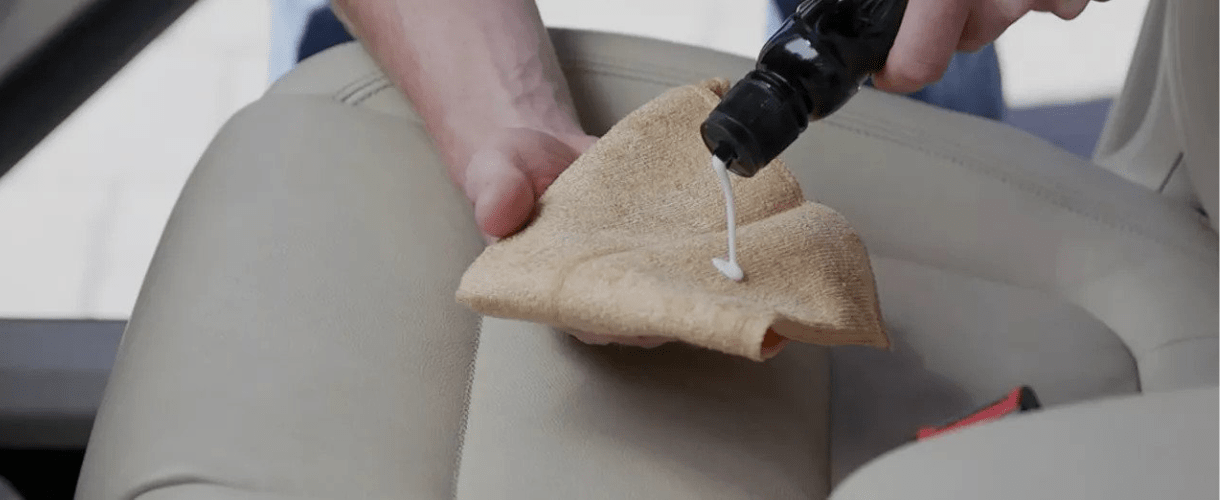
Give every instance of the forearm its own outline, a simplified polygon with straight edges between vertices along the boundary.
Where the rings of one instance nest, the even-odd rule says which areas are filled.
[[[423,119],[457,183],[462,184],[464,168],[480,141],[507,127],[532,128],[559,136],[581,134],[565,81],[533,0],[334,0],[333,5],[388,76],[407,96]]]

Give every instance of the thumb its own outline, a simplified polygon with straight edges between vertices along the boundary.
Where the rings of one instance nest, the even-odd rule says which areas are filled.
[[[467,196],[473,203],[476,223],[482,232],[489,236],[497,238],[508,236],[523,226],[528,220],[534,207],[535,195],[529,179],[519,168],[502,155],[488,154],[475,156],[467,167],[464,189]]]

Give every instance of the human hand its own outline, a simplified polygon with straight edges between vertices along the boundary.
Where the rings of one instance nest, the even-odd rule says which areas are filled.
[[[553,134],[529,128],[507,128],[501,130],[481,147],[473,151],[461,178],[461,186],[474,206],[475,221],[489,243],[514,233],[526,225],[532,217],[537,200],[556,178],[586,149],[596,141],[596,137],[582,134]]]
[[[469,200],[473,203],[476,222],[488,243],[492,243],[517,231],[526,225],[533,216],[537,200],[556,178],[586,149],[596,141],[596,136],[553,134],[527,128],[508,128],[502,130],[482,147],[474,151],[464,172],[462,186]],[[618,337],[576,332],[567,332],[585,344],[598,345],[615,344],[651,348],[667,343],[669,339],[658,337]]]
[[[556,178],[597,139],[581,130],[567,84],[534,1],[488,2],[473,0],[339,0],[332,2],[345,25],[352,29],[387,75],[411,101],[422,119],[452,180],[473,204],[476,223],[488,244],[522,229],[534,215],[537,200]],[[612,343],[653,346],[658,340],[613,339],[579,334],[575,337],[593,344]],[[418,16],[405,13],[428,12],[429,23],[417,23]]]
[[[873,77],[873,84],[880,89],[897,93],[910,93],[939,80],[948,67],[955,51],[975,52],[995,40],[1012,24],[1030,11],[1051,12],[1065,20],[1075,19],[1084,9],[1090,0],[909,0],[901,26],[883,69]]]
[[[474,206],[476,222],[489,244],[516,232],[527,224],[533,216],[537,199],[564,170],[586,149],[596,141],[596,136],[552,134],[526,128],[509,128],[503,130],[471,155],[471,159],[464,172],[463,189]],[[577,332],[567,332],[585,344],[598,345],[616,344],[648,348],[657,347],[671,340],[659,337],[616,337]]]

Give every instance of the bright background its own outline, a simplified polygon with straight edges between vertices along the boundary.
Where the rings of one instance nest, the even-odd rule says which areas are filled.
[[[317,0],[202,0],[74,114],[0,182],[0,302],[0,318],[127,318],[169,212],[188,174],[214,133],[230,115],[262,94],[270,79],[291,67],[291,46],[272,42],[300,28],[305,10]],[[998,43],[1008,103],[1017,106],[1081,101],[1114,95],[1121,85],[1148,0],[1125,0],[1091,4],[1080,18],[1069,23],[1048,15],[1030,15],[1011,28]],[[548,24],[636,34],[708,47],[752,57],[766,37],[767,4],[762,0],[538,0]]]

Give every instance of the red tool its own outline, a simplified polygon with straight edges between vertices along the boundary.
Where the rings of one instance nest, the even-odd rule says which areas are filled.
[[[1006,397],[991,404],[969,415],[942,426],[929,426],[921,428],[917,433],[916,440],[922,440],[978,424],[995,421],[1010,415],[1041,408],[1038,398],[1030,387],[1022,386],[1011,391]]]

